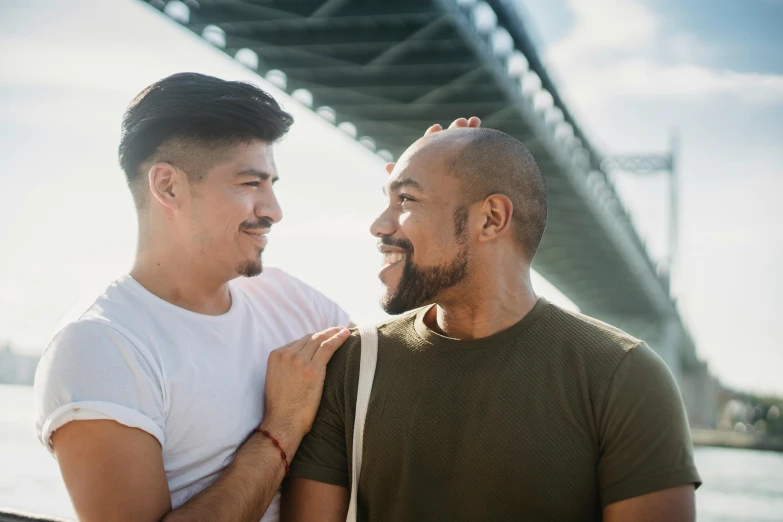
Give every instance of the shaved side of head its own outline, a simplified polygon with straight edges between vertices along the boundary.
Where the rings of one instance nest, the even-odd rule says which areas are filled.
[[[285,135],[293,122],[293,117],[282,109],[273,97],[256,86],[248,83],[229,81],[196,73],[177,73],[146,87],[131,103],[124,114],[119,152],[119,160],[138,209],[144,208],[148,190],[147,173],[152,165],[161,162],[169,163],[183,170],[193,184],[202,181],[211,168],[230,159],[234,148],[241,144],[248,144],[256,140],[273,143]]]
[[[500,131],[484,128],[462,128],[442,131],[431,135],[433,145],[453,145],[456,149],[447,162],[447,170],[460,181],[465,198],[465,202],[469,204],[482,200],[493,194],[502,194],[509,198],[513,204],[512,230],[526,257],[531,264],[546,229],[548,197],[546,184],[538,166],[529,150],[517,139]]]

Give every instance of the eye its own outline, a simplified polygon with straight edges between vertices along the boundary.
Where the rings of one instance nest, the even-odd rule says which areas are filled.
[[[261,182],[255,181],[253,182],[244,183],[243,185],[253,187],[259,187]]]
[[[414,199],[409,196],[405,194],[399,194],[398,198],[399,198],[401,204],[407,202],[412,202],[416,200]]]

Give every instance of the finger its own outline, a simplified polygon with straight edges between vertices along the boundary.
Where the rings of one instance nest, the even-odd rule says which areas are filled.
[[[314,334],[308,334],[300,338],[287,344],[282,346],[274,351],[280,352],[285,351],[290,351],[296,353],[298,353],[312,337]]]
[[[312,360],[314,364],[325,367],[338,348],[347,340],[350,335],[350,330],[344,329],[320,344]]]
[[[307,360],[311,360],[321,344],[325,341],[341,331],[341,327],[333,327],[323,331],[313,334],[310,338],[304,345],[299,352],[299,356]]]
[[[473,116],[468,121],[468,125],[466,126],[473,128],[477,128],[481,126],[481,122],[480,118]]]
[[[460,128],[469,126],[468,125],[468,120],[465,118],[457,118],[449,127],[449,129]]]
[[[391,174],[394,168],[395,164],[394,162],[388,162],[384,167],[387,173],[387,174]]]
[[[443,130],[442,126],[439,124],[434,124],[427,129],[424,134],[425,136],[433,133],[436,132]]]

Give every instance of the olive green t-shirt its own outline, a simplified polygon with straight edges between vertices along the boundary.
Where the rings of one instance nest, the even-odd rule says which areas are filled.
[[[486,338],[461,341],[438,335],[423,323],[426,308],[380,325],[377,367],[366,420],[362,467],[359,481],[358,512],[359,521],[600,521],[602,507],[624,499],[688,483],[699,484],[684,407],[675,381],[660,357],[640,341],[611,326],[553,305],[542,298],[528,315],[511,328]],[[312,429],[303,441],[292,464],[291,475],[349,488],[354,421],[360,358],[360,339],[356,330],[329,362],[322,402]]]

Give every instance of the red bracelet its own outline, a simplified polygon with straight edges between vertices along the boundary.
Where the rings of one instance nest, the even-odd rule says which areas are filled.
[[[275,447],[276,447],[280,450],[281,456],[285,466],[285,474],[286,478],[289,475],[290,469],[286,453],[280,445],[278,441],[267,431],[259,427],[255,429],[271,440]]]

